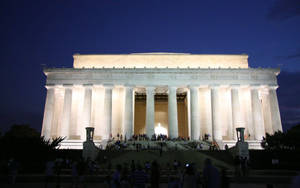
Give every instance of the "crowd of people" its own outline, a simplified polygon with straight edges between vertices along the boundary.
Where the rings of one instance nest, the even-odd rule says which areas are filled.
[[[170,139],[167,135],[163,134],[153,134],[150,139],[146,134],[135,134],[133,135],[129,138],[123,137],[123,135],[118,133],[115,138],[111,134],[111,138],[112,140],[129,141],[189,141],[190,139],[190,137],[187,137],[179,136],[176,138]],[[209,136],[210,135],[206,134],[205,135],[202,140],[208,140]]]
[[[118,151],[121,150],[128,149],[128,146],[131,146],[131,150],[141,151],[144,150],[158,150],[162,149],[163,146],[167,148],[169,150],[173,150],[177,151],[179,146],[178,147],[178,143],[175,143],[175,145],[170,145],[170,149],[164,141],[166,141],[166,135],[158,135],[156,140],[154,141],[158,141],[157,144],[151,144],[151,142],[147,142],[143,143],[139,142],[138,136],[134,137],[135,139],[130,142],[120,140],[112,141],[108,142],[107,147],[106,145],[105,150],[111,151],[114,150]],[[214,150],[220,150],[219,146],[215,143],[217,142],[212,142],[209,146],[205,146],[205,144],[194,141],[195,142],[190,142],[185,145],[189,147],[192,149],[200,151],[205,149]],[[99,146],[100,150],[104,148]],[[183,140],[185,139],[180,139]]]
[[[193,163],[183,163],[176,160],[165,163],[159,163],[155,160],[151,162],[147,160],[144,164],[134,160],[113,166],[109,160],[104,155],[104,161],[100,164],[89,159],[71,160],[67,158],[57,158],[54,160],[48,160],[45,165],[45,188],[49,188],[49,183],[55,183],[57,187],[61,187],[61,182],[66,183],[60,176],[68,174],[72,176],[72,182],[71,187],[86,187],[89,182],[90,184],[90,177],[97,178],[101,178],[96,181],[109,188],[142,188],[149,187],[153,188],[160,187],[161,183],[167,184],[169,188],[189,188],[200,187],[209,188],[220,187],[224,188],[229,187],[229,181],[225,167],[220,170],[213,165],[210,159],[206,159],[202,169],[197,168],[197,165]],[[248,162],[247,158],[235,157],[236,169],[236,176],[248,176]],[[9,173],[8,180],[9,183],[14,184],[19,166],[17,161],[11,158],[8,162]]]
[[[113,136],[111,140],[110,139],[106,147],[106,150],[121,150],[127,148],[127,146],[132,144],[135,148],[138,151],[148,149],[160,149],[159,147],[157,148],[150,147],[150,146],[149,142],[148,145],[144,145],[136,142],[141,141],[161,141],[159,142],[166,141],[187,141],[191,139],[188,136],[187,138],[183,137],[179,137],[175,139],[170,139],[167,135],[161,134],[153,134],[150,140],[146,134],[136,134],[127,140],[127,139],[126,136],[124,138],[122,134],[117,134],[117,138],[116,140]],[[129,143],[126,141],[130,141],[134,143],[127,144]],[[102,145],[98,147],[101,149],[103,149]],[[195,147],[194,149],[200,149]],[[201,148],[202,150],[202,146],[201,144]]]
[[[128,140],[136,141],[140,140],[140,141],[144,140],[148,141],[149,139],[149,137],[145,134],[136,134],[132,135],[131,139]]]
[[[186,141],[191,139],[188,137],[184,138],[186,137],[177,136],[179,137],[172,139],[167,136],[168,135],[162,134],[153,134],[150,139],[146,134],[136,134],[138,135],[134,135],[128,140],[133,141],[150,141],[148,140],[155,141]]]
[[[62,169],[69,169],[72,176],[72,187],[77,187],[84,186],[87,182],[87,177],[93,175],[101,175],[106,177],[103,180],[107,187],[115,188],[140,187],[145,187],[146,184],[152,187],[160,187],[158,186],[160,182],[168,183],[168,188],[180,188],[187,187],[191,188],[196,187],[201,184],[204,187],[219,187],[222,182],[222,187],[228,187],[229,184],[225,168],[220,171],[212,164],[211,159],[206,159],[203,166],[202,173],[196,168],[196,164],[192,163],[183,163],[177,160],[171,161],[161,165],[155,160],[151,162],[147,161],[144,163],[137,162],[133,160],[131,162],[120,164],[113,166],[106,156],[104,156],[101,165],[94,161],[87,159],[86,161],[82,159],[78,160],[70,160],[67,158],[58,158],[55,160],[47,160],[45,167],[45,188],[47,188],[49,182],[55,182],[58,186],[61,181],[60,175],[62,174]],[[235,176],[248,176],[248,162],[247,158],[242,158],[237,156],[235,159]]]
[[[167,183],[169,188],[195,188],[201,185],[204,187],[220,187],[221,184],[226,185],[228,181],[225,171],[222,171],[222,175],[216,167],[211,163],[210,159],[206,159],[201,173],[196,167],[196,164],[190,163],[182,164],[180,161],[174,160],[173,163],[168,163],[164,166],[162,166],[155,160],[151,162],[147,161],[142,164],[133,160],[129,163],[117,164],[113,170],[110,162],[105,163],[106,166],[102,166],[102,170],[100,174],[100,165],[90,160],[85,161],[83,160],[71,162],[67,164],[59,158],[54,161],[48,161],[46,164],[45,176],[46,174],[45,184],[45,188],[47,188],[49,183],[53,179],[56,181],[57,185],[56,187],[60,187],[60,179],[61,169],[67,167],[71,169],[72,181],[72,187],[85,187],[88,182],[87,180],[90,175],[104,175],[103,183],[110,188],[145,188],[146,185],[152,188],[158,188],[161,183]]]

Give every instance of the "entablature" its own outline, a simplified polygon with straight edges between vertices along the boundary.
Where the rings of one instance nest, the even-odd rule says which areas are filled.
[[[272,68],[265,69],[259,68],[237,69],[195,69],[197,68],[190,69],[175,69],[171,68],[167,69],[145,69],[141,68],[117,69],[113,68],[93,69],[84,69],[62,68],[44,69],[44,72],[47,77],[47,84],[105,84],[122,85],[126,84],[143,85],[170,85],[178,84],[182,85],[201,84],[242,84],[254,84],[277,85],[277,80],[276,76],[278,75],[280,70]]]

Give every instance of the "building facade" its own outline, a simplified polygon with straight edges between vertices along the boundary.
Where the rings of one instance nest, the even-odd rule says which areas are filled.
[[[169,138],[188,137],[193,140],[203,139],[205,134],[210,135],[209,139],[217,141],[220,145],[225,144],[232,145],[236,139],[235,127],[245,127],[245,136],[251,148],[259,148],[261,140],[266,133],[273,133],[278,130],[282,131],[281,121],[276,91],[277,87],[277,76],[280,70],[271,68],[265,69],[248,67],[248,55],[211,55],[164,53],[146,53],[144,54],[95,55],[74,55],[73,68],[45,68],[44,72],[47,77],[46,87],[47,93],[42,130],[42,135],[47,139],[58,137],[66,137],[62,144],[62,148],[82,148],[82,143],[85,139],[85,127],[95,127],[95,143],[100,143],[119,134],[128,139],[134,134],[146,134],[150,137],[154,134],[167,134]]]

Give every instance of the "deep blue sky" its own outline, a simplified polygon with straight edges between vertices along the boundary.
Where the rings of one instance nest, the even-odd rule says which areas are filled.
[[[0,129],[5,130],[14,123],[26,123],[39,130],[42,122],[46,91],[44,87],[46,78],[43,74],[41,64],[45,64],[49,67],[72,67],[72,54],[77,53],[87,54],[94,53],[122,53],[145,52],[177,52],[215,54],[249,54],[249,62],[251,67],[276,67],[280,66],[282,71],[279,77],[279,85],[278,94],[284,129],[300,121],[300,1],[296,0],[275,0],[270,1],[252,0],[221,1],[213,0],[202,1],[198,0],[80,0],[0,0],[0,7],[0,50],[1,59],[0,77],[2,88],[0,94]]]

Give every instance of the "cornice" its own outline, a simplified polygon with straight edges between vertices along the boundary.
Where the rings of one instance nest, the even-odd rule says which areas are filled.
[[[279,68],[225,68],[227,69],[219,68],[110,68],[90,69],[82,68],[84,69],[64,68],[45,68],[44,71],[45,75],[47,75],[50,73],[104,73],[116,73],[120,74],[133,73],[206,73],[204,72],[211,73],[217,73],[221,72],[222,73],[226,72],[239,73],[249,73],[247,72],[255,73],[268,72],[272,72],[277,75],[281,72]]]

